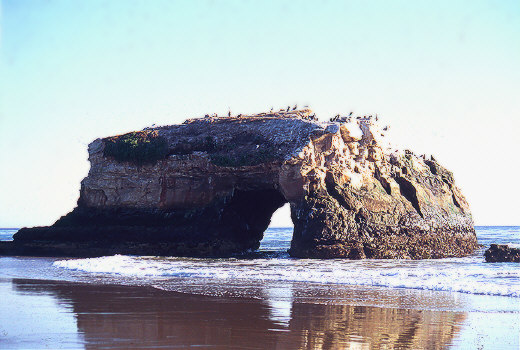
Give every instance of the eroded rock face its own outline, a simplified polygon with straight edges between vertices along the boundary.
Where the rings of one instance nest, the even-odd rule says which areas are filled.
[[[289,254],[296,257],[329,258],[400,258],[413,259],[464,256],[476,249],[477,243],[468,203],[454,183],[453,175],[434,160],[427,160],[408,152],[390,152],[381,140],[382,133],[370,118],[344,119],[334,122],[319,123],[308,109],[230,118],[204,118],[188,120],[182,125],[164,126],[118,137],[96,140],[89,145],[90,172],[82,182],[78,207],[50,227],[23,229],[16,234],[12,252],[48,255],[100,255],[109,253],[171,255],[220,256],[257,248],[275,210],[289,201],[295,230]]]

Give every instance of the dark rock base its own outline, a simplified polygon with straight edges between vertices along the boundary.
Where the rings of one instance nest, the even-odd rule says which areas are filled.
[[[512,248],[506,245],[491,244],[490,248],[486,250],[484,254],[486,262],[491,262],[489,263],[498,262],[513,262],[520,263],[520,249],[516,248]]]
[[[22,228],[15,234],[13,242],[0,242],[0,255],[54,256],[89,257],[118,254],[135,255],[211,257],[223,257],[258,249],[264,232],[268,227],[271,216],[285,201],[278,191],[268,189],[247,192],[235,191],[233,196],[215,201],[209,205],[201,208],[173,210],[122,208],[106,208],[100,209],[83,206],[78,206],[70,213],[58,220],[54,225],[47,227]]]
[[[358,210],[341,198],[349,199],[349,195],[336,196],[339,200],[335,200],[333,196],[315,194],[312,200],[303,203],[294,210],[305,220],[292,217],[295,223],[293,237],[289,254],[294,257],[327,259],[332,258],[365,259],[432,259],[467,256],[478,248],[477,237],[470,217],[453,215],[444,218],[440,217],[435,218],[440,227],[431,228],[421,216],[413,212],[402,216],[385,214],[368,210],[361,206]]]
[[[308,242],[303,244],[294,241],[289,252],[292,257],[330,259],[330,258],[367,259],[434,259],[454,257],[463,257],[469,255],[478,247],[476,239],[470,232],[466,233],[443,231],[444,232],[419,233],[409,236],[404,234],[390,235],[383,237],[379,237],[377,245],[367,239],[364,243],[362,240],[347,242],[336,242],[331,244],[316,242],[313,244]]]
[[[232,241],[197,242],[188,243],[158,242],[153,243],[141,242],[110,243],[102,241],[82,242],[30,241],[32,242],[20,242],[13,241],[9,242],[0,242],[0,255],[9,256],[41,256],[64,257],[95,257],[119,254],[124,255],[167,256],[219,257],[225,257],[245,251]]]

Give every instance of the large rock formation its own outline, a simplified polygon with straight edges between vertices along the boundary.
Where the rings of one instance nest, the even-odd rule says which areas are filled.
[[[295,257],[328,258],[401,258],[412,259],[466,256],[478,246],[468,203],[454,183],[453,174],[434,161],[418,157],[410,152],[390,152],[381,140],[382,132],[371,118],[338,118],[333,122],[318,122],[309,109],[295,111],[222,118],[210,117],[188,120],[181,125],[165,126],[93,141],[89,146],[90,172],[82,182],[78,207],[49,227],[24,228],[15,235],[13,243],[0,249],[5,254],[25,254],[91,256],[116,253],[158,255],[223,256],[257,248],[273,213],[286,202],[290,203],[294,232],[290,252]]]

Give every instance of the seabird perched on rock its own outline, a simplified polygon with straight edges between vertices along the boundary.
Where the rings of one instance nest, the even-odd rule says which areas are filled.
[[[228,117],[231,117],[231,112],[229,109],[228,113]]]
[[[288,106],[286,110],[286,112],[289,112],[290,108],[290,106]]]
[[[354,115],[353,114],[352,110],[349,115],[350,116]]]
[[[237,116],[238,118],[242,117],[242,114],[240,114]]]
[[[296,103],[292,109],[293,111],[297,109],[297,105]]]
[[[205,118],[209,118],[210,117],[207,113],[205,116]]]

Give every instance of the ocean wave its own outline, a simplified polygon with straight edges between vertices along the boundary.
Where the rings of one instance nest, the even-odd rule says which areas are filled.
[[[84,272],[102,274],[110,274],[115,276],[148,278],[152,284],[155,279],[174,278],[208,278],[218,280],[236,280],[301,282],[402,288],[514,297],[520,297],[520,270],[513,264],[484,264],[480,257],[415,261],[391,260],[363,260],[359,261],[337,260],[283,259],[211,259],[143,257],[116,255],[97,258],[62,260],[54,262],[55,267]]]

